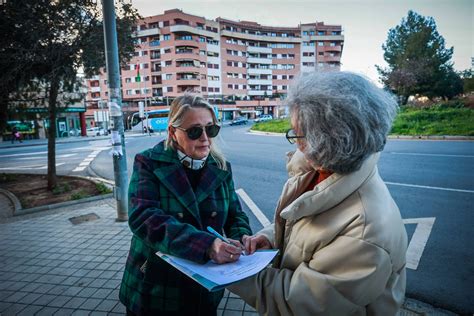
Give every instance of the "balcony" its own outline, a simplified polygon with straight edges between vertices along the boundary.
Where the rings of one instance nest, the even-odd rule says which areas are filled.
[[[273,42],[280,43],[299,43],[301,42],[301,38],[293,37],[275,37],[263,35],[257,35],[238,32],[236,32],[225,30],[221,30],[221,35],[223,36],[243,39],[257,41]]]
[[[313,36],[311,36],[308,38],[312,41],[344,41],[344,35],[317,35]]]
[[[264,58],[252,57],[248,57],[247,60],[248,63],[263,64],[272,64],[272,59],[270,58]]]
[[[137,31],[133,37],[139,37],[150,36],[159,35],[160,33],[160,29],[158,28],[152,28],[148,29]]]
[[[272,52],[272,48],[264,47],[252,46],[248,46],[247,48],[247,52],[252,53],[264,53],[271,54]]]
[[[97,87],[90,87],[90,92],[100,92],[101,90],[100,86],[95,86]]]
[[[267,74],[271,75],[272,74],[272,70],[270,69],[251,68],[248,68],[247,71],[248,74]]]
[[[218,39],[219,38],[219,34],[201,29],[198,29],[194,27],[187,25],[174,25],[170,26],[170,31],[174,33],[177,32],[185,32],[199,35],[207,37],[210,37]]]
[[[272,80],[270,79],[248,79],[248,85],[272,85]]]
[[[272,94],[272,90],[249,90],[247,91],[248,95],[253,96],[266,96],[264,95],[271,96]]]

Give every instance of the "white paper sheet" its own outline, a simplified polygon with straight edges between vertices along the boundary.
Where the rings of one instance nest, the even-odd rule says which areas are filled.
[[[279,251],[276,250],[266,250],[262,251],[258,251],[251,255],[245,256],[240,256],[239,260],[233,263],[221,264],[217,264],[211,261],[205,264],[198,264],[191,261],[158,252],[156,254],[172,265],[197,281],[210,290],[214,290],[214,287],[219,288],[227,284],[233,283],[253,275],[264,269],[273,259]],[[208,281],[210,281],[216,286],[210,286]]]

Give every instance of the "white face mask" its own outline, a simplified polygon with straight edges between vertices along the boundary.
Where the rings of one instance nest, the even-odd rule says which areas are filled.
[[[207,159],[207,156],[202,159],[195,159],[191,157],[190,157],[179,150],[177,150],[179,161],[186,167],[194,170],[198,170],[203,168]]]

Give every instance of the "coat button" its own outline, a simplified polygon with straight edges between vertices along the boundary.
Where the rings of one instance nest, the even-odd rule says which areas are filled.
[[[212,218],[216,217],[217,213],[218,212],[214,211],[211,213],[211,218]]]
[[[178,213],[178,215],[177,213],[178,217],[182,219],[184,217],[183,213]]]

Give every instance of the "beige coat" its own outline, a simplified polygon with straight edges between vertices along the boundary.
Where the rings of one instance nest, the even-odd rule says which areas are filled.
[[[277,259],[276,267],[267,268],[254,276],[232,285],[228,289],[241,297],[261,314],[274,316],[279,315],[395,315],[404,299],[406,278],[405,269],[405,256],[407,245],[407,236],[399,211],[386,186],[380,177],[376,165],[380,154],[371,155],[358,171],[345,175],[334,174],[319,184],[311,191],[301,194],[315,176],[315,170],[304,164],[302,154],[298,153],[289,161],[288,168],[291,177],[284,186],[276,212],[275,223],[261,231],[283,255]]]

